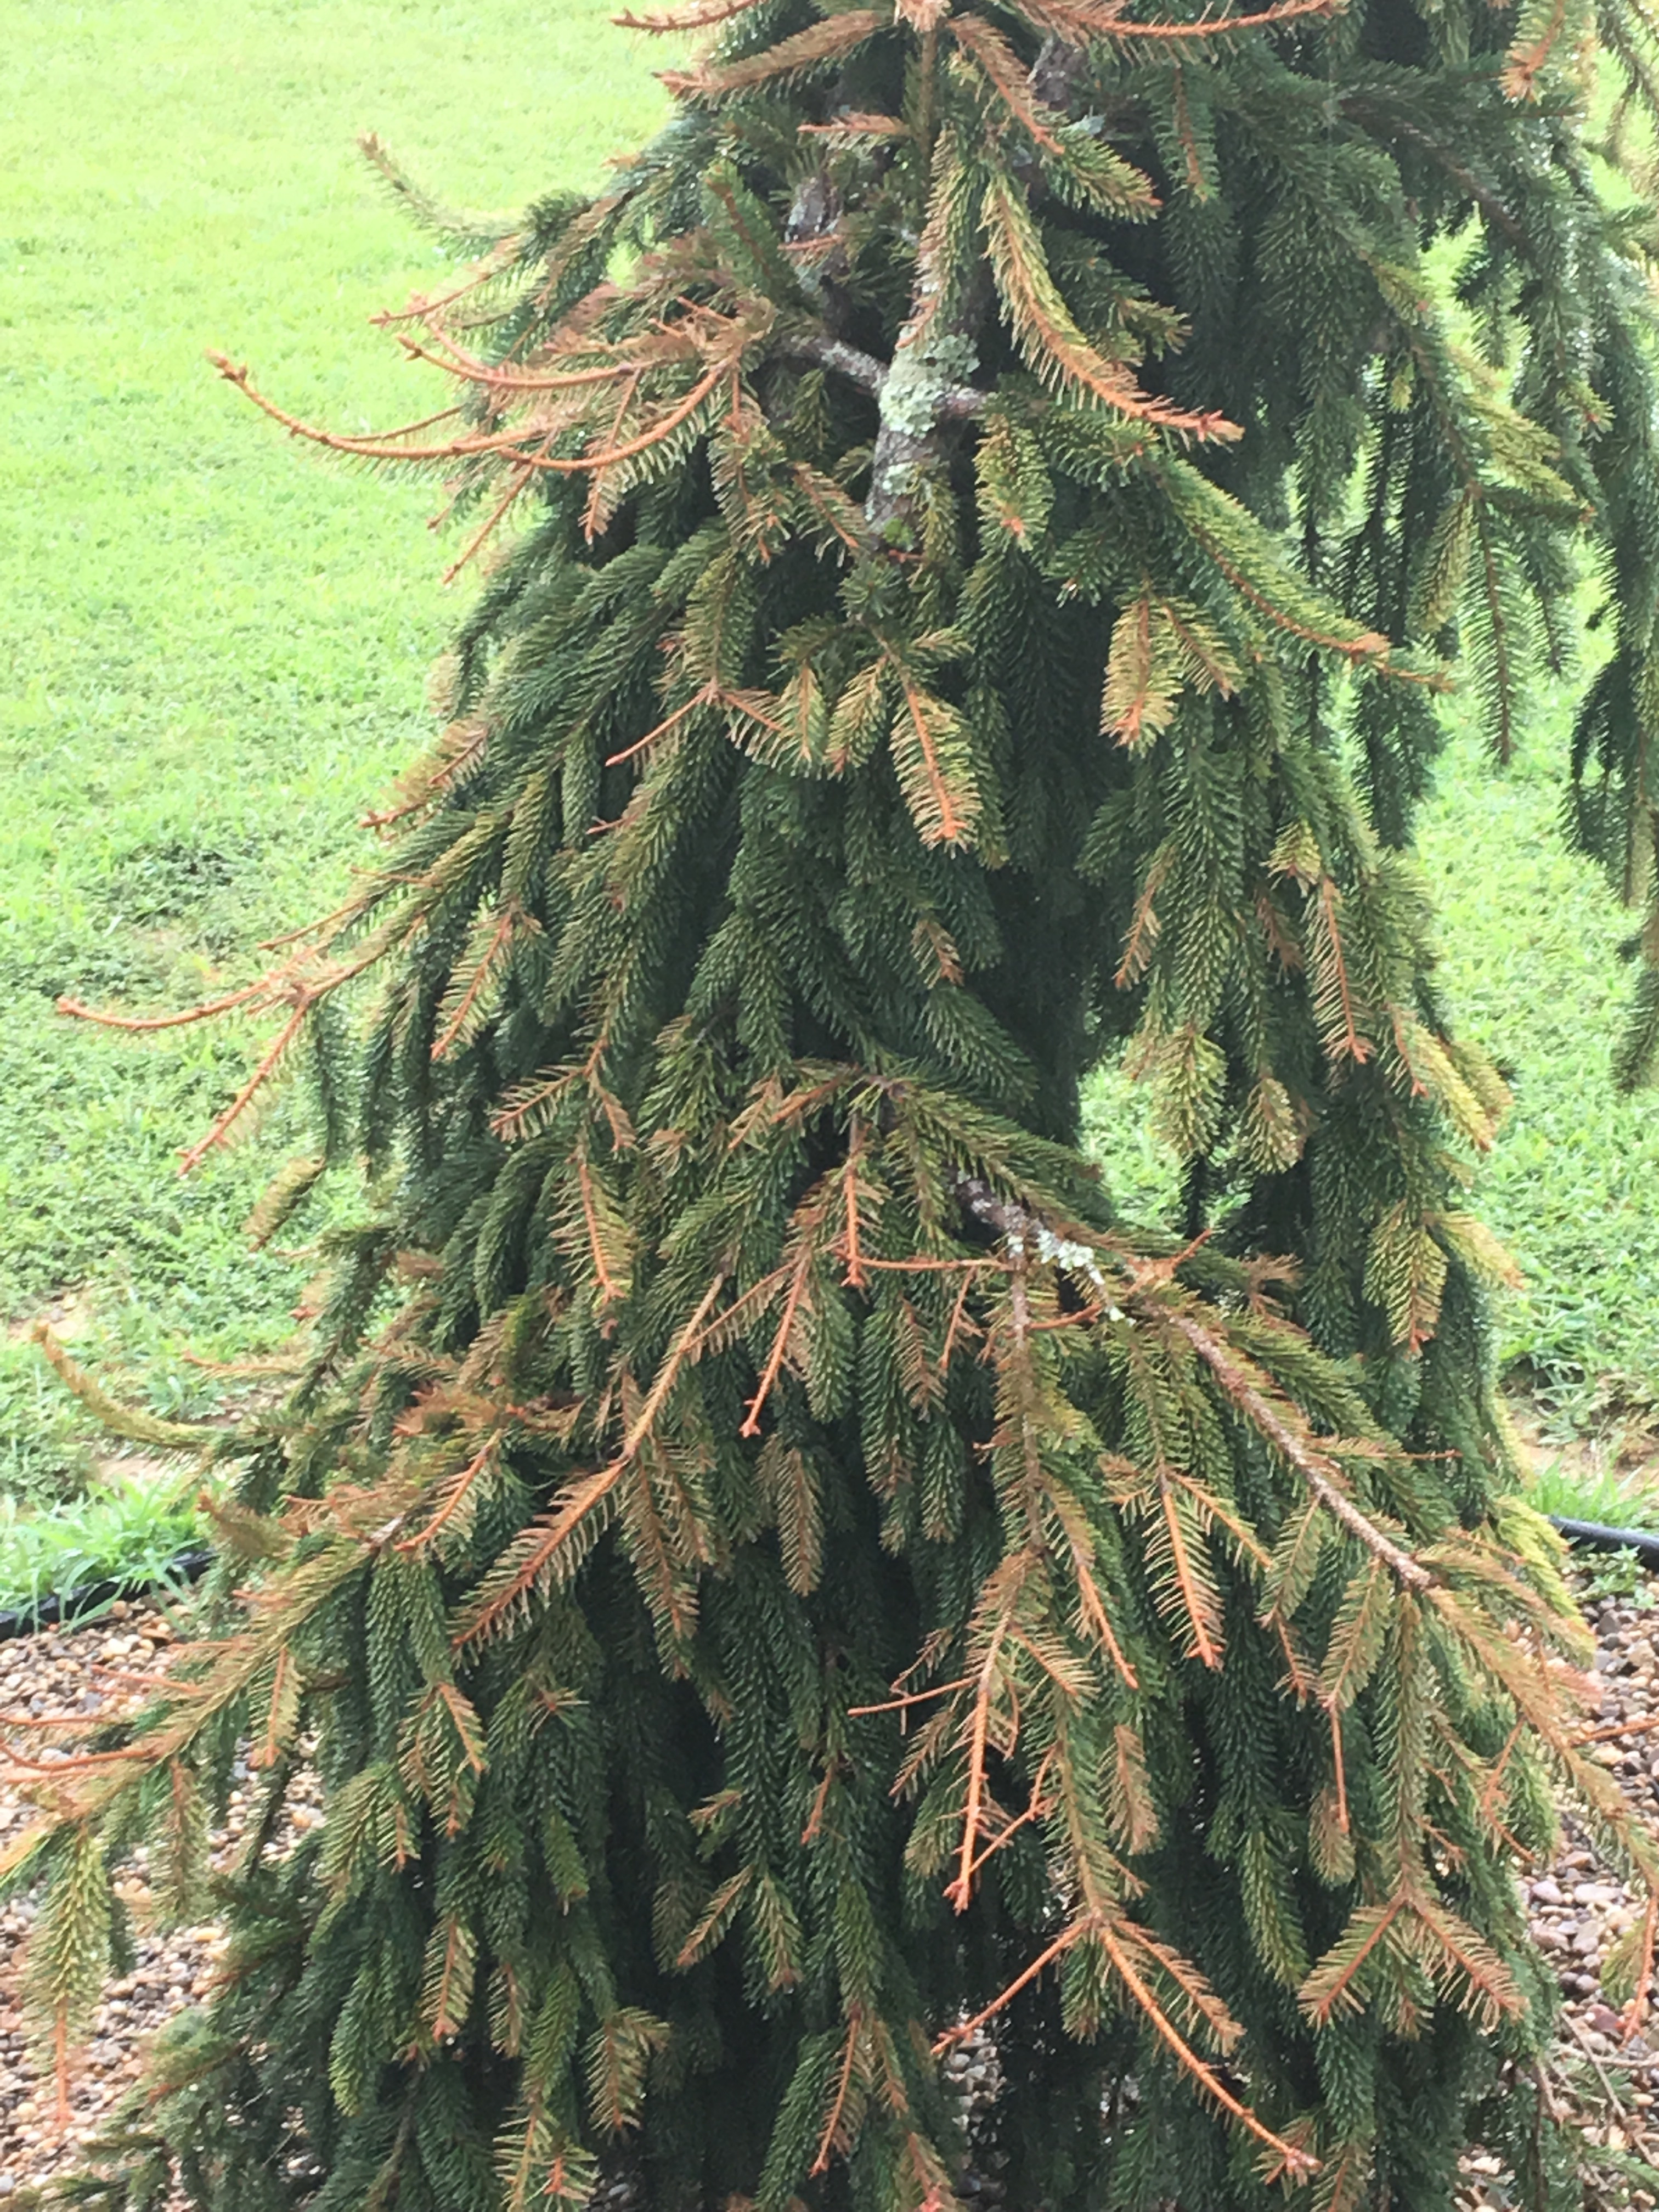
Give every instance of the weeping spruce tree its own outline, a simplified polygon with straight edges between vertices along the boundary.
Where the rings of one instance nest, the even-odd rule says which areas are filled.
[[[1583,1642],[1544,1527],[1515,1495],[1482,1284],[1507,1265],[1464,1194],[1505,1102],[1493,1068],[1447,1025],[1409,837],[1454,680],[1467,678],[1502,750],[1528,689],[1568,651],[1584,549],[1606,618],[1575,741],[1577,830],[1639,902],[1652,889],[1659,696],[1659,468],[1642,212],[1602,197],[1585,120],[1655,89],[1644,18],[1565,0],[1308,0],[1134,19],[1121,0],[698,0],[635,28],[712,30],[703,58],[669,72],[674,119],[593,198],[552,198],[513,229],[454,232],[472,270],[397,325],[449,403],[405,430],[322,444],[443,473],[494,563],[442,673],[444,729],[383,816],[386,862],[231,1005],[272,1015],[270,1046],[204,1149],[289,1057],[315,1068],[327,1151],[284,1176],[255,1223],[266,1234],[332,1161],[368,1163],[362,1225],[338,1237],[310,1365],[283,1409],[229,1437],[222,1634],[185,1650],[137,1723],[33,1774],[42,1819],[9,1863],[43,1892],[29,1970],[43,2020],[67,2050],[113,1937],[108,1870],[145,1838],[157,1901],[199,1913],[205,1813],[245,1743],[261,1796],[245,1858],[217,1890],[233,1942],[220,1992],[165,2045],[105,2179],[118,2202],[226,2212],[525,2212],[623,2179],[651,2212],[942,2212],[975,2161],[1020,2209],[1443,2207],[1465,2142],[1503,2148],[1531,2206],[1565,2201],[1543,2079],[1553,1979],[1528,1944],[1515,1868],[1549,1846],[1565,1791],[1650,1883],[1659,1862],[1578,1747]],[[1077,1146],[1080,1084],[1126,1047],[1187,1174],[1181,1238],[1124,1220]],[[993,2046],[1001,2093],[967,2132],[939,2062],[970,2036]],[[1659,927],[1650,920],[1622,1076],[1639,1080],[1659,1042]],[[280,1850],[284,1792],[307,1762],[326,1789],[325,1825]],[[1639,2021],[1655,1945],[1651,1910],[1612,1977]]]

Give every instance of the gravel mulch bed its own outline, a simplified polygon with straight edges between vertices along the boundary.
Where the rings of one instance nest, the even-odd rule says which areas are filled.
[[[87,2046],[76,2056],[67,2116],[59,2112],[52,2071],[25,2035],[19,1956],[31,1913],[27,1902],[0,1908],[0,2202],[82,2163],[84,2149],[137,2078],[149,2039],[174,2014],[209,1996],[225,1938],[212,1923],[176,1929],[162,1936],[145,1931],[148,1893],[140,1853],[119,1888],[135,1930],[132,1971],[108,1986]],[[114,1717],[143,1694],[137,1683],[155,1672],[178,1637],[175,1609],[149,1602],[118,1605],[95,1623],[0,1643],[0,1711],[9,1715]],[[243,1838],[245,1770],[239,1769],[225,1823],[209,1833],[211,1863],[222,1869],[234,1861]],[[277,1849],[323,1816],[302,1778],[294,1788],[291,1816]],[[0,1847],[33,1817],[30,1809],[0,1788]]]
[[[1601,1993],[1596,1972],[1608,1950],[1641,1911],[1638,1896],[1601,1861],[1589,1839],[1568,1821],[1556,1864],[1526,1881],[1534,1936],[1557,1964],[1564,1996],[1563,2028],[1547,2083],[1559,2110],[1575,2120],[1583,2148],[1586,2212],[1659,2212],[1659,2019],[1630,2041]],[[142,1861],[122,1886],[137,1932],[132,1971],[108,1989],[89,2043],[75,2060],[67,2116],[58,2112],[53,2080],[25,2037],[18,1956],[29,1916],[26,1903],[0,1908],[0,2203],[81,2163],[86,2146],[139,2075],[147,2041],[174,2014],[210,1995],[224,1937],[213,1923],[157,1935],[144,1932],[145,1889]],[[94,1625],[0,1643],[0,1711],[17,1716],[114,1716],[137,1694],[132,1680],[153,1670],[179,1633],[167,1609],[148,1603],[120,1607]],[[1598,1595],[1589,1573],[1580,1578],[1598,1642],[1596,1669],[1605,1686],[1593,1756],[1618,1776],[1632,1803],[1659,1829],[1659,1577],[1629,1595]],[[1510,2212],[1523,2201],[1499,2161],[1476,2150],[1465,2158],[1460,2212]],[[954,2056],[951,2069],[964,2100],[976,2105],[994,2095],[994,2052],[976,2048]],[[238,1855],[245,1826],[243,1787],[234,1790],[226,1823],[209,1838],[215,1864],[225,1867]],[[320,1808],[301,1784],[283,1845],[321,1818]],[[0,1789],[0,1847],[31,1817],[27,1808]],[[993,2207],[1003,2193],[991,2174],[975,2178],[975,2196]]]
[[[160,1941],[140,1936],[134,1972],[110,1990],[97,2018],[93,2040],[76,2065],[67,2117],[58,2111],[55,2087],[25,2036],[18,1957],[31,1912],[27,1902],[0,1909],[0,2197],[40,2183],[77,2158],[88,2137],[137,2075],[146,2035],[207,1988],[214,1930],[197,1928]],[[46,1632],[0,1644],[0,1711],[33,1717],[116,1714],[135,1693],[117,1677],[146,1672],[173,1641],[173,1626],[159,1607],[121,1606],[92,1626]],[[31,1808],[0,1792],[0,1844],[31,1821]]]

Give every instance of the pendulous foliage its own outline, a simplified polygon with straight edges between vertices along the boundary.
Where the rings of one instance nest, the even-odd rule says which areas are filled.
[[[665,131],[595,198],[549,200],[520,227],[453,227],[473,270],[393,324],[453,394],[427,422],[374,439],[288,427],[348,455],[443,472],[479,549],[516,524],[456,641],[441,737],[386,811],[386,866],[225,1006],[273,1012],[273,1041],[199,1155],[303,1048],[317,1071],[326,1151],[289,1171],[253,1224],[269,1237],[332,1164],[367,1157],[371,1212],[337,1246],[310,1364],[282,1413],[229,1437],[223,1634],[185,1650],[136,1724],[31,1772],[42,1818],[7,1863],[46,1889],[32,1965],[40,2014],[65,2049],[106,1955],[106,1871],[142,1835],[179,1910],[200,1894],[203,1811],[245,1742],[264,1807],[223,1902],[234,1934],[223,1990],[167,2047],[94,2194],[222,2212],[525,2212],[622,2178],[656,2212],[942,2212],[975,2158],[1019,2209],[1447,2206],[1460,2145],[1484,2133],[1546,2206],[1565,2170],[1535,2081],[1551,2009],[1513,1875],[1568,1791],[1650,1884],[1659,1864],[1580,1741],[1577,1629],[1547,1528],[1520,1501],[1490,1372],[1483,1284],[1508,1265],[1462,1194],[1504,1105],[1498,1074],[1446,1025],[1408,836],[1460,653],[1503,748],[1540,665],[1563,657],[1585,547],[1613,630],[1577,733],[1577,828],[1640,898],[1653,895],[1659,475],[1643,224],[1603,199],[1584,124],[1595,58],[1644,101],[1655,65],[1644,17],[1567,0],[1279,0],[1249,13],[1133,15],[1120,0],[702,0],[637,28],[712,30]],[[1136,1231],[1075,1150],[1080,1079],[1126,1039],[1188,1172],[1185,1242]],[[1002,2091],[969,2142],[936,2061],[970,2036],[994,2044]],[[1643,1077],[1659,1042],[1659,926],[1650,921],[1624,1073]],[[324,1829],[277,1850],[285,1788],[302,1761],[325,1783]],[[1652,1968],[1653,1912],[1619,1969],[1638,2017]],[[338,994],[371,974],[380,992],[360,1045]]]

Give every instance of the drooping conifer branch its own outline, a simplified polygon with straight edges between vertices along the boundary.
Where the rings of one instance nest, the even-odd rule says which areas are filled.
[[[438,471],[471,556],[501,551],[456,643],[438,742],[372,821],[393,843],[349,902],[208,1011],[270,1015],[276,1030],[210,1142],[290,1063],[319,1067],[329,1126],[259,1212],[267,1224],[362,1156],[375,1204],[338,1253],[292,1404],[215,1451],[244,1470],[218,1514],[228,1633],[179,1653],[130,1729],[3,1731],[40,1819],[4,1863],[41,1880],[37,2014],[65,2063],[103,1952],[92,1882],[148,1824],[161,1887],[191,1895],[204,1803],[243,1739],[264,1793],[210,2027],[161,2063],[125,2160],[137,2212],[161,2142],[205,2212],[330,2197],[440,2212],[587,2204],[630,2135],[653,2203],[945,2212],[969,2152],[929,2056],[972,2032],[998,2046],[1009,2201],[1071,2212],[1108,2195],[1224,2207],[1437,2202],[1498,2050],[1526,2075],[1548,2028],[1513,1882],[1563,1790],[1651,1887],[1659,1864],[1584,1742],[1580,1640],[1547,1534],[1517,1499],[1486,1363],[1486,1287],[1505,1267],[1460,1182],[1503,1113],[1504,1085],[1440,1004],[1408,836],[1460,635],[1494,709],[1560,641],[1577,532],[1618,580],[1614,647],[1579,724],[1580,835],[1644,886],[1659,476],[1642,285],[1572,136],[1573,8],[1334,10],[1321,0],[1224,14],[1040,0],[856,9],[702,0],[637,27],[712,31],[663,134],[592,200],[550,202],[489,236],[477,271],[390,320],[455,405],[379,439],[279,424],[349,459]],[[1134,1230],[1075,1149],[1081,1076],[1126,1046],[1187,1169],[1186,1234]],[[319,1844],[270,1850],[292,1775],[313,1749],[329,1804]],[[1638,2019],[1654,1966],[1651,1911],[1614,1976]],[[1449,345],[1448,256],[1488,360]],[[346,986],[378,990],[355,1066],[338,1020]],[[1494,2126],[1549,2124],[1522,2085]],[[1623,13],[1613,52],[1648,53],[1650,26]]]

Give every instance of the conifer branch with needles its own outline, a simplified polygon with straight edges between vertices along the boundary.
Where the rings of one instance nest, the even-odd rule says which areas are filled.
[[[492,560],[442,676],[440,736],[368,823],[388,844],[335,913],[272,944],[258,980],[173,1015],[64,1008],[138,1033],[222,1015],[270,1026],[196,1157],[235,1133],[279,1075],[314,1067],[327,1134],[276,1179],[251,1233],[360,1160],[373,1203],[329,1244],[289,1402],[235,1434],[150,1433],[235,1468],[211,1602],[224,1633],[179,1647],[135,1717],[81,1729],[0,1716],[7,1772],[37,1814],[0,1870],[38,1891],[31,2017],[61,2071],[109,1955],[108,1875],[144,1835],[167,1892],[192,1894],[205,1808],[247,1745],[263,1810],[234,1885],[224,1982],[107,2155],[126,2212],[177,2185],[200,2212],[337,2200],[439,2212],[589,2204],[632,2158],[665,2204],[948,2212],[976,2143],[941,2090],[937,2057],[977,2036],[1000,2057],[994,2123],[1009,2202],[1073,2212],[1106,2198],[1344,2211],[1443,2197],[1474,2111],[1542,2172],[1555,2116],[1532,2090],[1551,2026],[1515,1882],[1567,1800],[1656,1898],[1659,1859],[1585,1737],[1583,1642],[1548,1531],[1522,1500],[1490,1364],[1489,1287],[1511,1272],[1463,1190],[1506,1095],[1440,1005],[1425,892],[1406,854],[1461,647],[1499,732],[1527,707],[1526,669],[1563,653],[1581,548],[1613,581],[1610,655],[1588,683],[1575,740],[1576,836],[1650,899],[1659,416],[1637,228],[1601,203],[1574,102],[1584,17],[1559,5],[1296,1],[1234,13],[1065,0],[838,9],[797,0],[695,0],[626,23],[712,42],[667,76],[673,118],[594,198],[553,198],[486,238],[477,268],[385,320],[447,404],[380,437],[311,426],[223,370],[285,432],[346,460],[434,472],[465,562]],[[1186,1172],[1184,1235],[1133,1226],[1079,1150],[1081,1084],[1114,1054],[1147,1078]],[[1602,0],[1604,54],[1638,102],[1659,76],[1646,0]],[[1633,2024],[1649,2010],[1659,1910],[1650,1905],[1609,1982]],[[321,1837],[275,1848],[293,1776],[313,1753],[327,1797]],[[1621,1067],[1659,1052],[1656,934]],[[448,235],[465,233],[377,152],[392,188]],[[118,1425],[125,1414],[56,1348],[65,1378]]]

